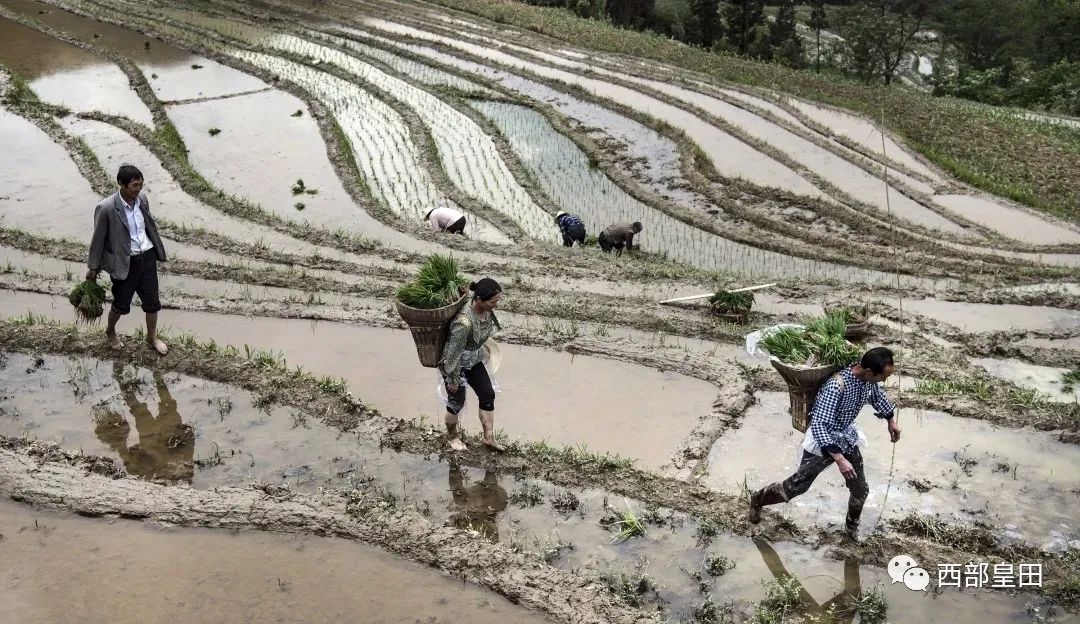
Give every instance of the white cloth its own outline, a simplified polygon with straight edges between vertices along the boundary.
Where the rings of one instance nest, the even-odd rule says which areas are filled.
[[[128,204],[121,195],[121,200],[124,204],[125,208],[124,212],[129,231],[130,239],[130,255],[134,256],[154,248],[146,234],[145,221],[141,209],[141,197],[137,197],[133,206]]]
[[[428,218],[431,229],[437,232],[444,230],[466,215],[449,207],[440,207],[431,211]]]
[[[822,452],[812,433],[812,429],[808,427],[801,445],[802,449],[815,455],[822,456]],[[861,449],[869,442],[859,427],[853,422],[848,428],[854,430],[857,436],[857,440],[855,446]]]

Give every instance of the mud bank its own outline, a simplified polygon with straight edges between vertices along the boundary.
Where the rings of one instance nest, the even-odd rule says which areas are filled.
[[[0,545],[6,569],[0,576],[0,598],[11,621],[34,624],[79,620],[124,623],[166,623],[180,621],[293,621],[330,622],[348,620],[362,613],[377,613],[385,621],[403,621],[537,624],[546,620],[510,603],[506,598],[392,556],[376,548],[343,539],[244,531],[239,533],[202,529],[179,529],[164,523],[84,519],[4,502],[0,504],[0,531],[6,537]],[[135,570],[142,582],[131,582]]]
[[[468,533],[451,527],[436,527],[417,511],[388,508],[361,491],[310,496],[275,488],[220,488],[211,492],[156,485],[127,478],[116,479],[87,471],[88,460],[47,445],[6,445],[12,448],[0,451],[0,491],[15,500],[41,508],[71,511],[83,516],[139,519],[169,525],[327,535],[356,540],[387,549],[405,558],[470,581],[508,597],[517,604],[545,614],[559,622],[646,622],[655,620],[604,595],[603,589],[570,573],[548,567],[539,561],[482,539],[470,539]]]

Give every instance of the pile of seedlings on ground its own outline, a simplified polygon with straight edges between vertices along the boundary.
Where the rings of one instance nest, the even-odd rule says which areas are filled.
[[[709,302],[714,313],[719,316],[737,322],[744,321],[749,313],[754,302],[754,296],[752,292],[733,292],[721,289],[717,291],[710,297]]]

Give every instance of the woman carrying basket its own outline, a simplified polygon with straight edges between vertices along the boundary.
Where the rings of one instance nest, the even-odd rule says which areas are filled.
[[[493,451],[501,452],[505,449],[494,440],[494,407],[495,393],[489,373],[484,364],[485,343],[490,339],[495,329],[500,327],[494,313],[502,295],[501,286],[492,278],[484,278],[470,284],[469,288],[474,294],[471,302],[458,313],[451,323],[449,337],[443,349],[439,367],[447,393],[447,412],[445,418],[450,448],[455,451],[467,451],[458,431],[458,414],[464,407],[466,395],[466,385],[472,387],[479,400],[479,415],[483,430],[482,443]]]

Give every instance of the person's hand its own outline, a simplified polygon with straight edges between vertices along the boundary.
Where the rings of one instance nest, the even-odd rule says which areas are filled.
[[[457,392],[459,388],[459,383],[447,383],[446,388],[449,394],[453,394]]]
[[[98,278],[99,270],[91,269],[86,272],[85,279],[87,280],[94,281]]]
[[[839,469],[845,480],[850,480],[856,478],[856,471],[850,462],[845,458],[842,455],[836,462]]]
[[[888,420],[888,429],[892,443],[897,443],[901,436],[901,430],[899,426],[896,421],[895,417]]]

